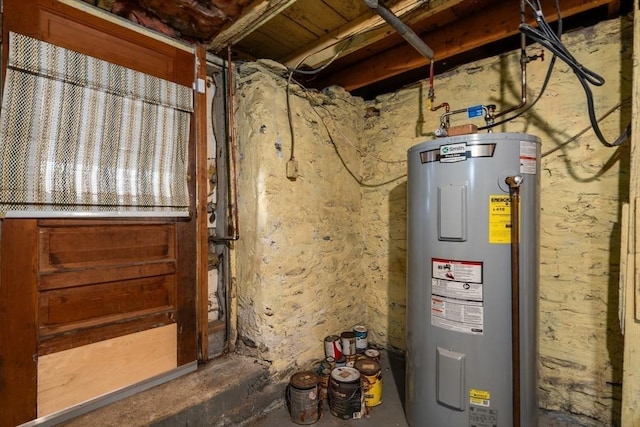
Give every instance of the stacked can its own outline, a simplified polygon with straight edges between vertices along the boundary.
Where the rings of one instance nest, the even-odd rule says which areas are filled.
[[[366,349],[364,353],[367,358],[374,360],[377,362],[380,362],[380,353],[378,350],[374,349]]]
[[[349,363],[355,362],[356,356],[356,344],[355,333],[352,331],[346,331],[341,333],[340,340],[342,348],[342,352],[346,359],[346,362]]]
[[[353,327],[353,333],[356,338],[356,353],[362,353],[366,350],[369,345],[367,338],[368,333],[367,332],[367,328],[361,325],[357,325]]]
[[[330,335],[325,338],[324,342],[325,346],[325,357],[332,357],[336,361],[340,359],[343,354],[342,350],[340,337],[337,335]]]
[[[320,378],[320,399],[323,400],[327,400],[328,398],[328,392],[329,382],[332,370],[332,369],[328,368],[324,368],[322,371]]]

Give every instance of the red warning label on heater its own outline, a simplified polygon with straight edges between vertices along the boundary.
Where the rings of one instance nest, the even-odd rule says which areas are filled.
[[[453,260],[432,258],[432,278],[437,279],[452,281],[471,283],[482,283],[482,262]]]

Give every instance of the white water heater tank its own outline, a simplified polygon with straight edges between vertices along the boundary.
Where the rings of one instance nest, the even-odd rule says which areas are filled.
[[[405,411],[410,427],[511,427],[515,425],[513,414],[519,412],[519,426],[538,427],[537,382],[537,309],[540,139],[531,135],[516,133],[488,133],[458,136],[421,143],[408,150],[407,322],[407,367]],[[519,191],[519,287],[519,320],[516,324],[519,335],[519,398],[514,407],[513,394],[511,272],[511,216],[510,189],[504,180],[515,175],[523,178]]]

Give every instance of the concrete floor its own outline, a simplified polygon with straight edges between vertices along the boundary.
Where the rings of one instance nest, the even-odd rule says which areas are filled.
[[[115,402],[67,421],[47,425],[63,425],[67,427],[189,427],[196,426],[219,427],[237,426],[252,427],[269,427],[298,426],[292,421],[284,402],[286,383],[270,383],[267,368],[253,359],[234,354],[230,354],[200,367],[197,371]],[[403,409],[405,372],[403,359],[397,354],[392,354],[382,351],[381,356],[383,392],[381,404],[373,408],[368,416],[359,420],[343,420],[331,415],[325,401],[320,417],[314,426],[327,427],[365,426],[370,427],[408,427]],[[573,427],[582,426],[565,415],[541,412],[539,427]]]
[[[343,420],[331,414],[329,410],[328,403],[324,400],[319,420],[312,425],[322,427],[344,427],[348,426],[387,427],[408,427],[403,408],[405,375],[404,366],[404,361],[398,357],[382,352],[381,368],[382,366],[383,403],[373,408],[367,416],[361,419]],[[281,404],[268,413],[243,423],[244,427],[271,427],[294,426],[300,425],[293,421],[285,405]],[[541,411],[539,415],[539,427],[577,427],[582,425],[561,414],[555,414]]]

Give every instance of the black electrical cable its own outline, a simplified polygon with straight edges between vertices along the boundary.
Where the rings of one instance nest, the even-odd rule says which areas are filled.
[[[527,2],[533,10],[538,27],[535,28],[525,23],[520,24],[519,29],[527,36],[549,50],[557,57],[564,61],[572,70],[578,79],[584,90],[587,100],[588,113],[591,125],[600,142],[607,147],[615,147],[620,145],[630,136],[631,128],[630,123],[622,133],[612,143],[608,142],[601,132],[595,112],[593,94],[589,85],[601,86],[606,82],[601,76],[580,64],[566,48],[562,43],[560,39],[550,28],[543,15],[538,1],[535,5],[528,1]]]

